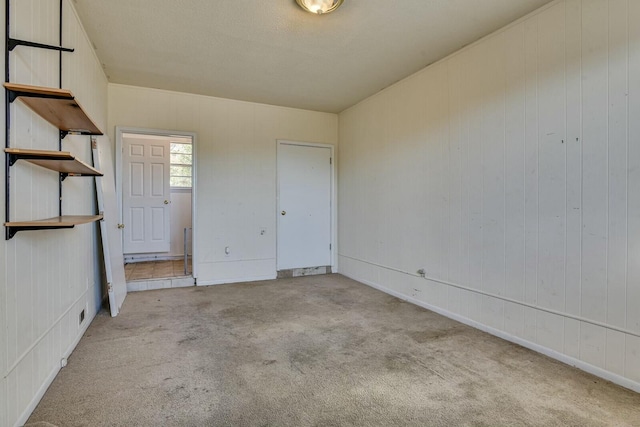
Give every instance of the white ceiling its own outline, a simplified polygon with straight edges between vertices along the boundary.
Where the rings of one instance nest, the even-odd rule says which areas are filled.
[[[291,0],[75,0],[78,12],[102,62],[110,82],[178,91],[335,113],[346,108],[549,2],[551,0],[345,0],[343,6],[331,14],[316,16],[303,11]]]

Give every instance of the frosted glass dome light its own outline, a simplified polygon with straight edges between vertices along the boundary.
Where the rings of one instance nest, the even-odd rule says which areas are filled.
[[[344,0],[296,0],[296,1],[300,7],[309,12],[320,15],[331,12],[335,10],[342,4]]]

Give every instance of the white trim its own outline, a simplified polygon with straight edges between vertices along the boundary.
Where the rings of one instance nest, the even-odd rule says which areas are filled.
[[[42,398],[54,380],[61,369],[60,363],[56,365],[56,366],[42,384],[36,393],[23,412],[18,418],[16,422],[15,427],[20,426],[24,426]]]
[[[382,268],[404,274],[410,276],[420,278],[432,282],[441,284],[463,290],[469,292],[486,296],[529,308],[549,313],[557,316],[571,319],[603,328],[613,330],[625,334],[634,336],[640,338],[640,333],[627,329],[564,312],[521,301],[504,296],[469,287],[423,275],[416,274],[392,267],[348,256],[340,253],[339,256],[358,262]]]
[[[116,126],[115,131],[116,135],[115,158],[116,190],[116,198],[118,203],[119,223],[122,223],[122,134],[127,133],[164,136],[175,136],[190,137],[192,141],[192,185],[191,189],[192,195],[192,251],[192,277],[197,280],[197,235],[196,231],[197,223],[197,145],[197,134],[193,132],[168,130],[132,127],[124,126]]]
[[[170,187],[170,192],[173,193],[192,193],[192,187]]]
[[[184,261],[184,253],[180,254],[170,255],[165,254],[167,253],[159,253],[157,256],[153,254],[142,254],[130,255],[124,258],[126,264],[134,264],[140,262],[167,261]]]
[[[53,323],[19,356],[11,367],[9,367],[3,376],[3,379],[6,379],[11,373],[22,361],[28,354],[32,352],[39,343],[65,318],[72,309],[76,308],[76,306],[86,295],[89,289],[87,288],[76,300],[69,305],[69,306]]]
[[[396,291],[370,281],[354,277],[344,273],[340,273],[343,275],[380,291],[429,310],[497,337],[514,343],[562,362],[596,376],[612,382],[621,386],[640,393],[640,383],[603,369],[557,351],[540,345],[500,330],[478,322],[441,308],[416,299]]]
[[[197,286],[208,286],[230,284],[235,283],[252,282],[256,281],[273,280],[277,279],[277,274],[271,274],[269,275],[259,276],[236,278],[232,279],[214,280],[209,280],[197,283]]]
[[[276,142],[276,197],[276,221],[275,225],[276,233],[276,277],[278,269],[277,251],[278,239],[278,217],[280,198],[278,162],[279,154],[281,145],[294,145],[312,147],[326,148],[330,149],[331,160],[331,181],[330,185],[331,189],[330,204],[331,219],[330,228],[331,254],[330,252],[331,267],[333,272],[337,272],[338,253],[337,238],[338,229],[337,224],[338,213],[337,212],[337,158],[334,144],[326,143],[305,142],[281,139],[277,139]]]
[[[21,415],[19,416],[15,426],[21,426],[27,423],[29,418],[60,371],[62,365],[58,363],[45,380],[40,387]],[[85,318],[83,326],[74,340],[60,357],[63,358],[68,358],[76,347],[86,331],[97,315],[97,311],[91,318]]]

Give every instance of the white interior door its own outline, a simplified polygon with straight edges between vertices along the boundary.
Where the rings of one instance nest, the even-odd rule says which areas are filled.
[[[128,137],[123,139],[123,180],[122,197],[124,233],[123,249],[125,254],[170,252],[170,142],[164,138],[156,140]]]
[[[331,266],[331,196],[332,174],[331,148],[327,147],[279,142],[277,164],[278,172],[278,193],[277,270],[324,266]]]
[[[118,314],[127,294],[121,238],[121,230],[118,226],[118,218],[117,201],[115,187],[115,180],[112,157],[108,139],[102,137],[98,142],[98,138],[92,139],[94,167],[102,172],[104,176],[96,178],[96,187],[98,208],[103,214],[103,219],[100,223],[101,236],[107,283],[107,287],[111,314],[114,318]]]

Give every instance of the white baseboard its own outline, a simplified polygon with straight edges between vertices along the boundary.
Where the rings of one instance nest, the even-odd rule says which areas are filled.
[[[195,286],[195,279],[191,276],[182,276],[180,277],[176,277],[160,279],[147,279],[135,280],[127,282],[127,292],[134,292],[152,290],[188,287]]]
[[[212,280],[202,281],[198,280],[197,286],[207,286],[227,284],[246,282],[260,281],[267,280],[276,280],[276,273],[262,276],[244,277],[218,280]]]
[[[449,311],[440,307],[435,306],[372,282],[353,277],[346,273],[342,272],[343,275],[366,285],[403,300],[437,313],[500,338],[522,346],[547,356],[616,384],[634,391],[640,393],[640,383],[598,367],[592,365],[575,358],[524,339],[486,325]]]
[[[169,261],[184,260],[184,255],[172,255],[168,254],[166,255],[160,255],[156,256],[152,255],[132,256],[133,255],[125,256],[124,259],[125,263],[150,262],[148,261]],[[190,260],[192,255],[189,255]]]
[[[14,427],[24,426],[42,398],[57,376],[61,369],[61,360],[59,360],[56,366],[49,374],[33,398],[18,419]],[[84,326],[81,328],[77,336],[71,344],[60,357],[60,359],[64,358],[68,358],[76,347],[97,314],[95,312],[90,319],[85,318]]]

